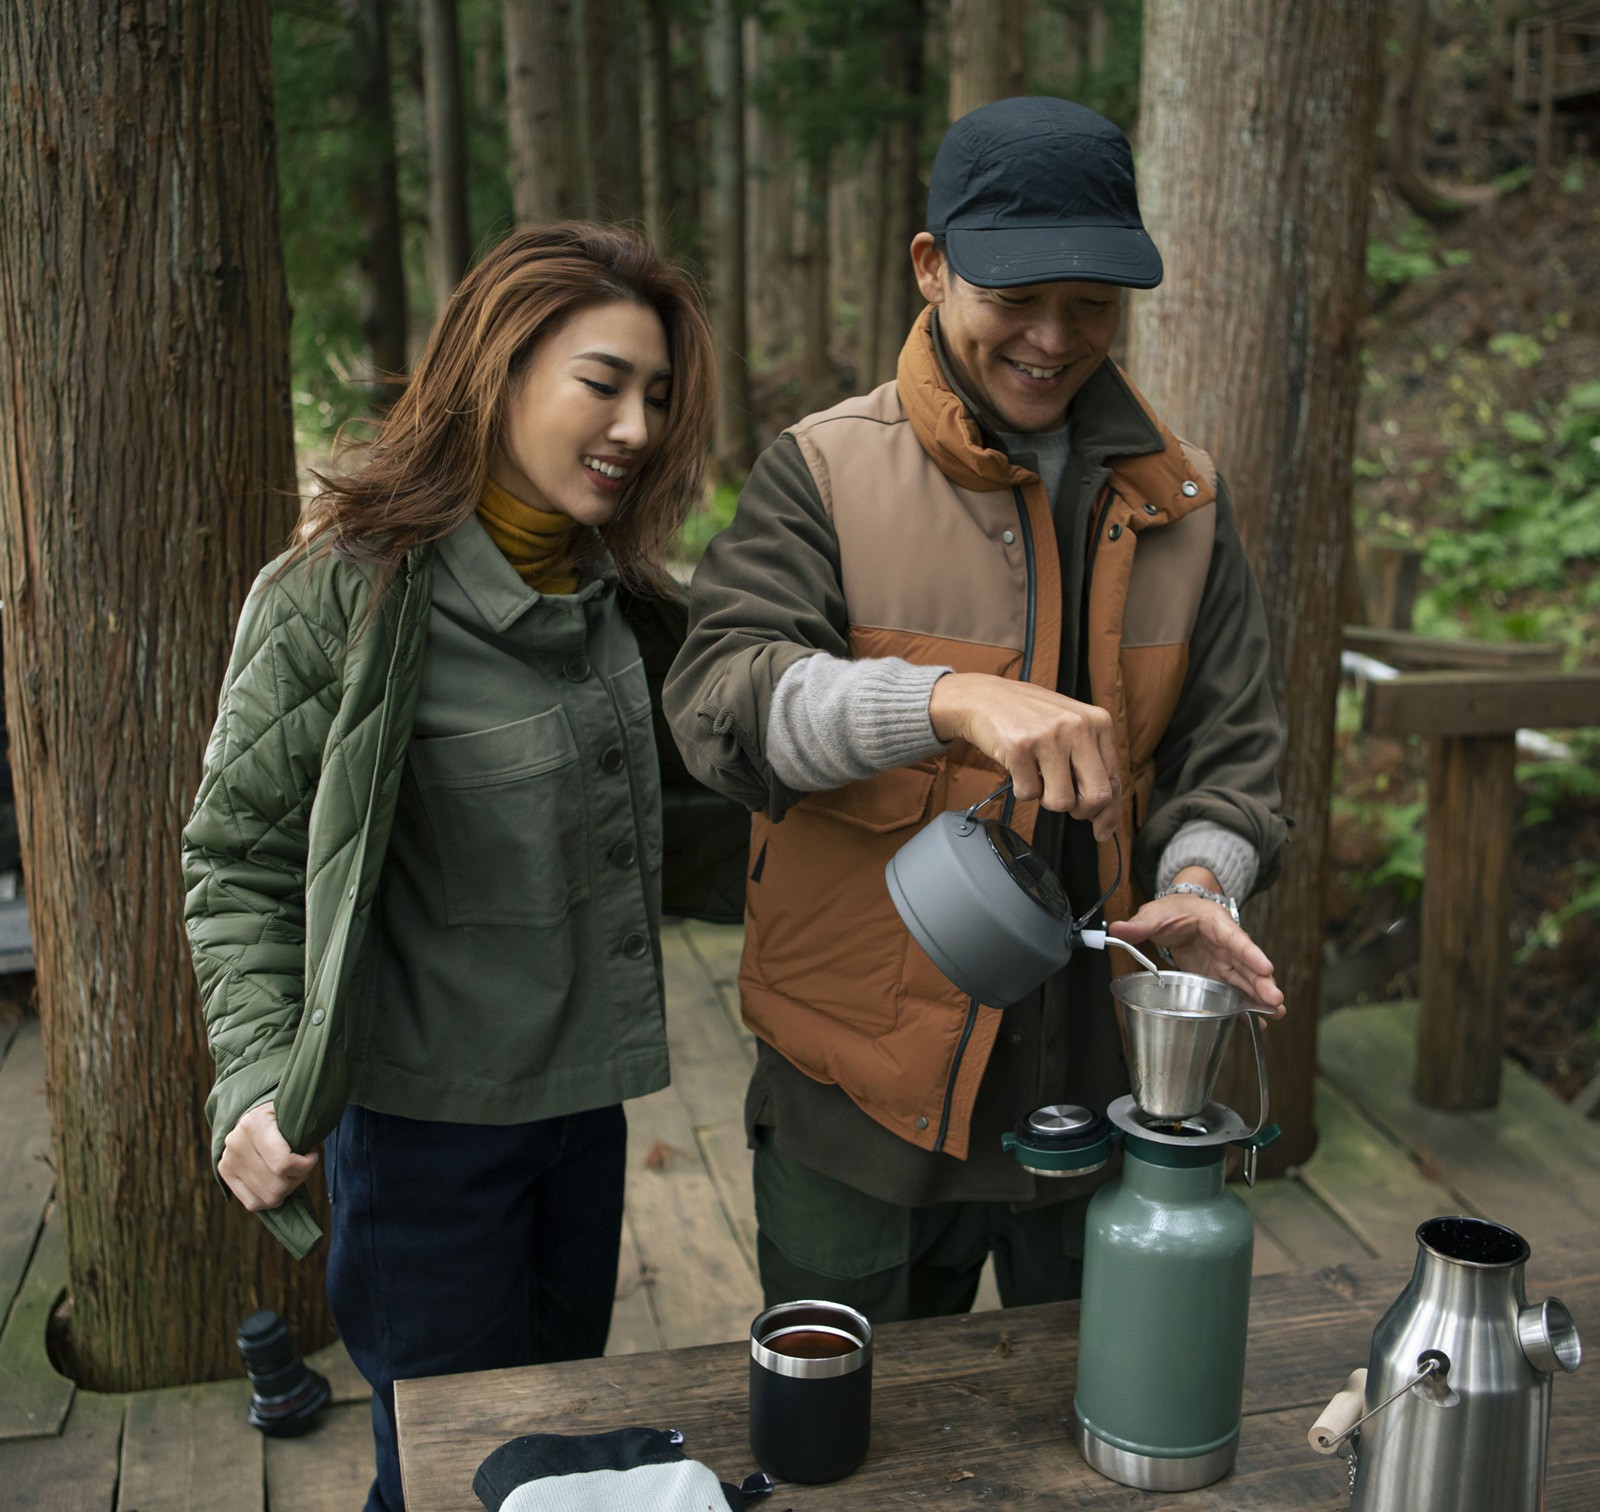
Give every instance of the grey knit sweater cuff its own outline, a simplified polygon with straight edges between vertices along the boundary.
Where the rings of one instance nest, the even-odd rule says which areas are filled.
[[[1208,821],[1193,820],[1182,825],[1162,853],[1157,875],[1158,891],[1171,885],[1177,873],[1186,867],[1201,866],[1211,871],[1223,892],[1240,902],[1250,894],[1259,869],[1259,853],[1249,841],[1222,826]]]
[[[840,659],[820,652],[796,662],[783,674],[774,690],[765,739],[766,756],[779,780],[793,792],[825,791],[940,752],[944,745],[933,732],[928,707],[933,685],[951,667],[915,665],[899,658]]]

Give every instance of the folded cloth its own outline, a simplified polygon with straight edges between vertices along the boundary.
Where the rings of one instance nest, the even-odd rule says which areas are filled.
[[[712,1470],[683,1454],[681,1434],[657,1429],[626,1428],[591,1436],[529,1434],[505,1443],[486,1458],[475,1475],[472,1489],[490,1512],[744,1512],[748,1504],[746,1490],[720,1483]],[[747,1482],[752,1492],[769,1489],[769,1482],[756,1487]]]

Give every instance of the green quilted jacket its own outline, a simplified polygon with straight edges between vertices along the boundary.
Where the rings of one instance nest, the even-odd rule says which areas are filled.
[[[359,633],[370,599],[370,573],[340,560],[268,565],[244,607],[191,820],[184,830],[186,920],[218,1076],[207,1103],[215,1166],[227,1134],[250,1107],[272,1096],[281,1132],[295,1150],[311,1150],[336,1124],[347,1102],[349,1072],[343,1047],[357,1038],[344,1017],[359,1008],[359,995],[346,989],[364,971],[375,899],[410,738],[431,601],[432,553],[413,550],[371,625]],[[259,1216],[297,1257],[306,1254],[321,1234],[302,1190],[282,1207]]]

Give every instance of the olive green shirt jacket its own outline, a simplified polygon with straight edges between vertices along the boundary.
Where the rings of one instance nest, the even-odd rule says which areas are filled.
[[[271,565],[254,586],[243,612],[184,846],[186,917],[218,1079],[207,1102],[215,1160],[242,1113],[270,1097],[283,1135],[296,1151],[314,1148],[350,1102],[423,1120],[504,1124],[553,1117],[646,1094],[668,1082],[658,935],[661,853],[659,777],[644,668],[616,602],[617,574],[608,564],[586,573],[574,595],[541,595],[527,588],[473,517],[435,547],[414,550],[368,626],[369,572],[332,556]],[[262,1219],[298,1255],[320,1236],[302,1193]]]

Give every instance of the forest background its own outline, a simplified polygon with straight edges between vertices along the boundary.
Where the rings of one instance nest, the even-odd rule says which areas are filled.
[[[201,1113],[211,1068],[179,915],[177,832],[192,797],[233,623],[259,565],[281,548],[314,468],[381,413],[470,257],[518,222],[577,214],[634,221],[704,284],[723,359],[714,482],[680,543],[685,570],[729,516],[755,450],[799,415],[887,379],[919,304],[908,264],[933,151],[950,118],[1018,91],[1068,94],[1104,111],[1136,137],[1142,205],[1168,263],[1163,288],[1131,297],[1121,351],[1156,409],[1219,457],[1264,595],[1285,717],[1284,802],[1298,822],[1293,864],[1247,914],[1294,1006],[1268,1048],[1282,1137],[1262,1162],[1273,1175],[1312,1151],[1317,1009],[1415,988],[1425,757],[1418,744],[1360,736],[1361,687],[1340,673],[1341,626],[1367,619],[1475,641],[1548,641],[1568,668],[1592,665],[1600,645],[1600,179],[1594,97],[1533,110],[1511,87],[1513,49],[1532,7],[1500,0],[775,0],[143,0],[0,1],[0,594],[5,606],[6,713],[37,982],[78,1381],[113,1391],[206,1378],[237,1367],[216,1320],[273,1301],[308,1339],[327,1337],[318,1259],[298,1266],[218,1195]],[[1511,1048],[1589,1112],[1600,1098],[1600,750],[1591,731],[1553,732],[1519,771]],[[1493,819],[1476,814],[1461,872],[1432,895],[1473,904],[1446,977],[1498,982],[1503,911]],[[1570,32],[1579,71],[1594,80],[1599,24]]]
[[[715,489],[687,526],[681,553],[687,565],[730,517],[753,452],[800,415],[888,379],[917,303],[904,247],[921,224],[928,165],[946,123],[982,99],[1019,92],[1067,95],[1103,112],[1138,139],[1141,5],[1077,0],[651,0],[276,0],[273,50],[293,351],[297,451],[303,471],[323,459],[342,424],[367,417],[386,391],[376,374],[404,372],[469,249],[490,244],[522,215],[583,214],[632,220],[699,275],[715,296],[727,378]],[[1600,172],[1592,133],[1577,131],[1542,178],[1536,116],[1511,98],[1515,23],[1538,9],[1501,0],[1409,0],[1392,8],[1367,254],[1368,298],[1352,528],[1357,550],[1345,619],[1400,620],[1426,634],[1560,643],[1565,666],[1593,665],[1600,654]],[[1592,1087],[1600,1057],[1600,739],[1577,731],[1518,771],[1524,800],[1517,863],[1511,1050],[1567,1097]],[[1325,906],[1328,960],[1323,1004],[1415,991],[1425,772],[1421,743],[1362,739],[1356,687],[1341,691]],[[1397,607],[1379,580],[1397,568],[1415,587]],[[436,78],[453,74],[461,90],[456,129]],[[536,110],[523,85],[565,108]]]

